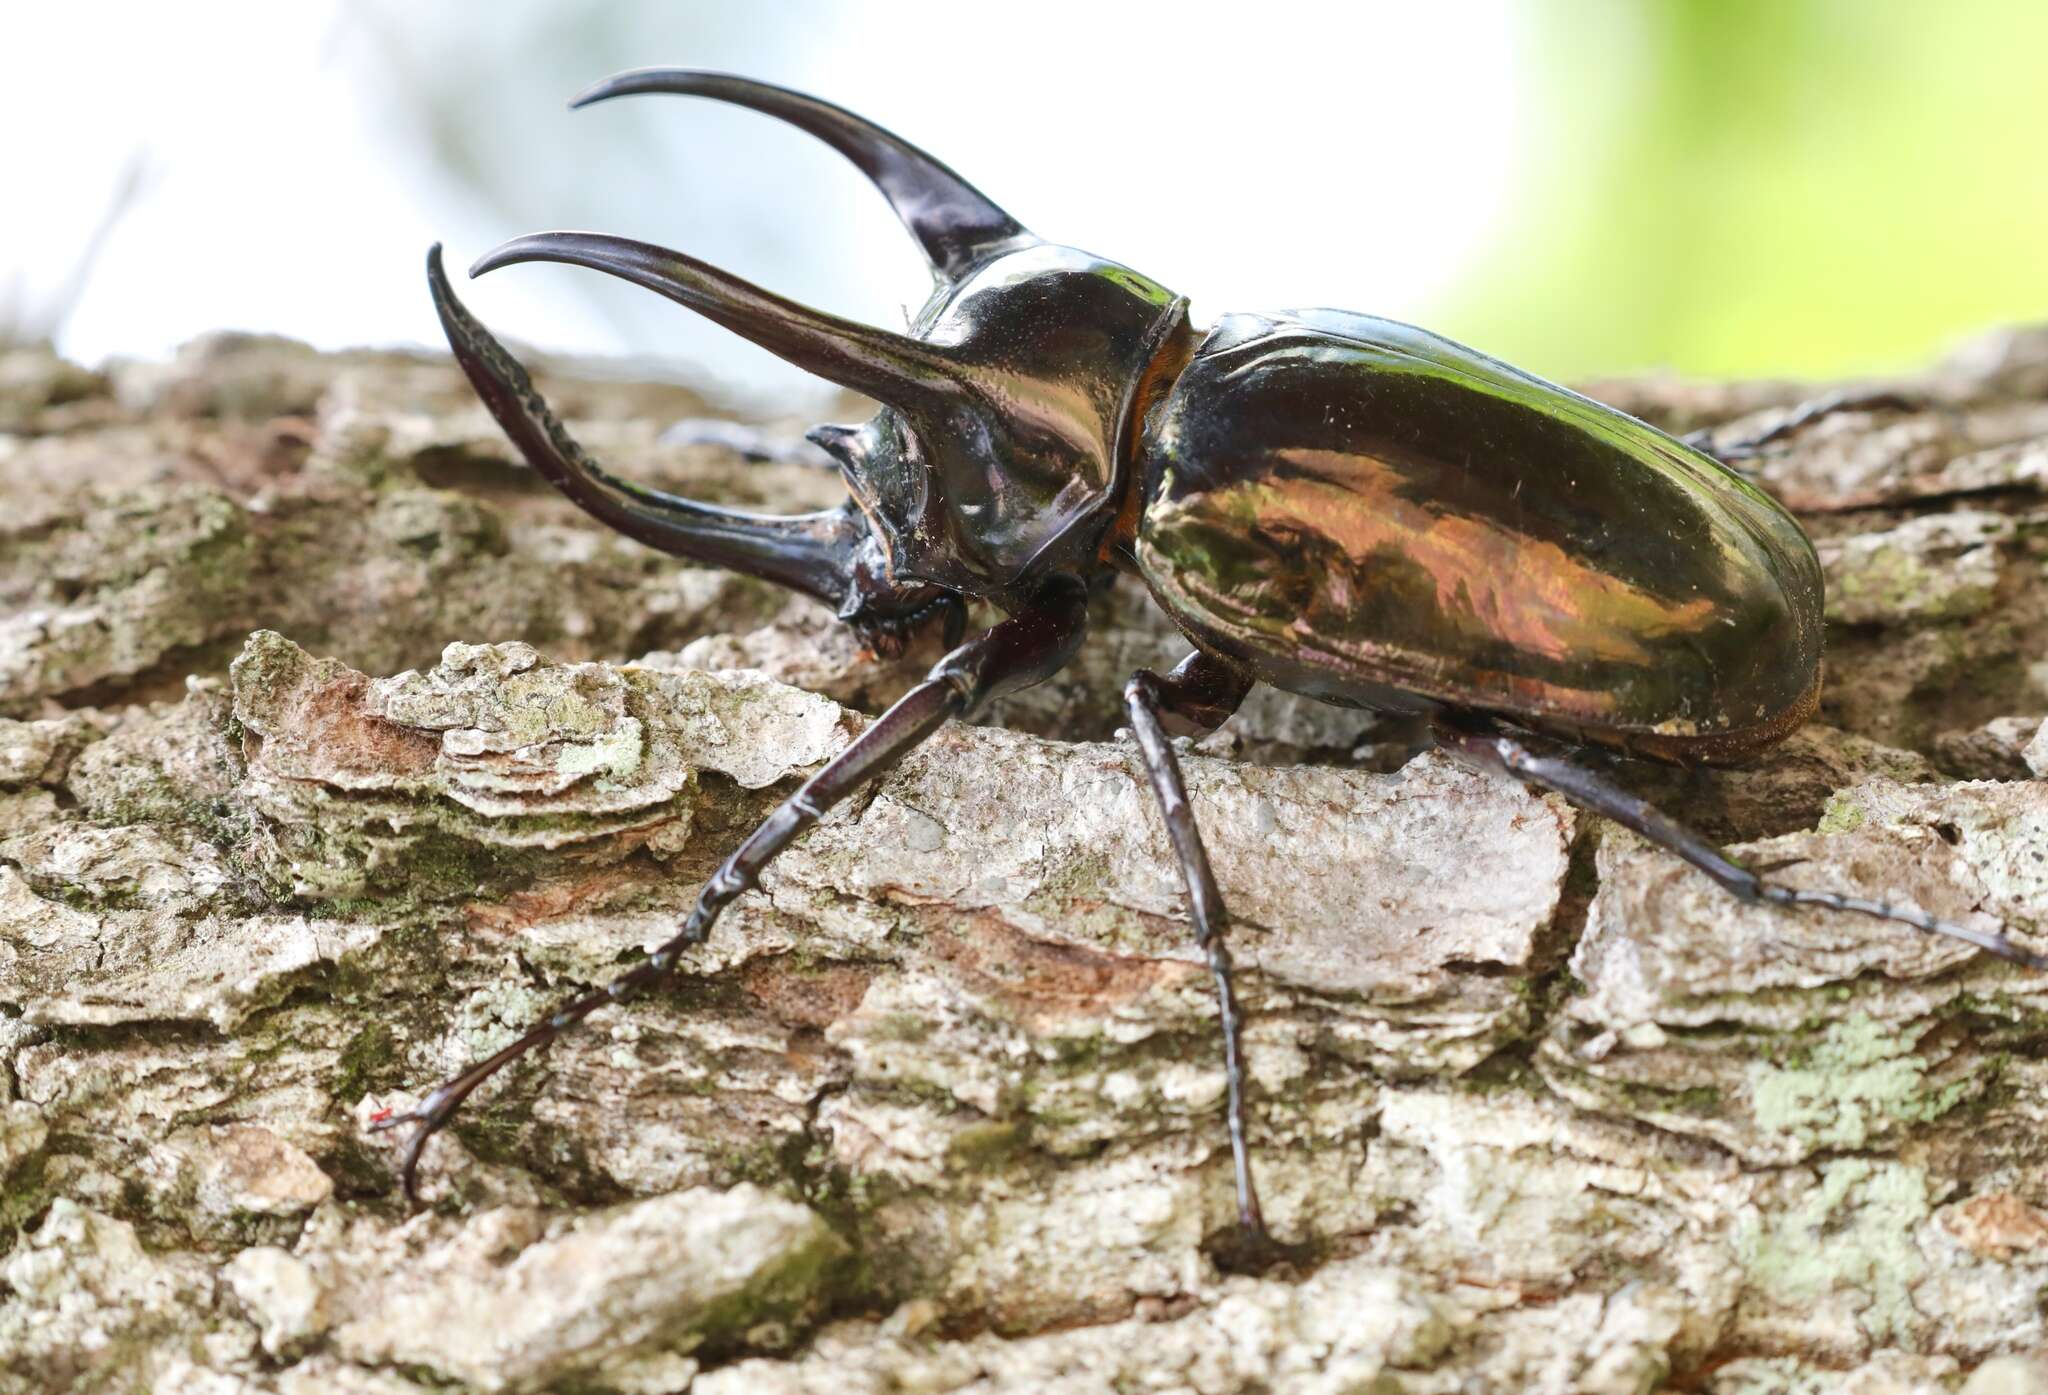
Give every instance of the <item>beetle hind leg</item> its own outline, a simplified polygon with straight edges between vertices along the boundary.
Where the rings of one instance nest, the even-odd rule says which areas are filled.
[[[1775,866],[1747,867],[1733,861],[1717,845],[1596,772],[1562,755],[1536,748],[1487,719],[1469,716],[1439,720],[1433,729],[1438,745],[1471,763],[1553,791],[1574,804],[1619,823],[1682,859],[1741,900],[1787,906],[1805,906],[1863,915],[1960,940],[2003,959],[2034,969],[2048,969],[2048,957],[2024,948],[2005,935],[1945,921],[1917,908],[1829,891],[1801,889],[1770,880],[1767,875]]]
[[[1142,669],[1129,680],[1124,691],[1127,714],[1182,875],[1195,938],[1205,953],[1216,988],[1224,1040],[1228,1125],[1239,1214],[1238,1241],[1218,1247],[1217,1260],[1224,1269],[1260,1270],[1280,1260],[1298,1259],[1297,1247],[1280,1244],[1267,1231],[1251,1170],[1247,1131],[1240,1009],[1233,982],[1233,962],[1224,937],[1229,918],[1189,803],[1179,763],[1161,716],[1170,716],[1191,730],[1213,730],[1234,712],[1254,683],[1251,674],[1197,651],[1164,678]]]
[[[1712,428],[1693,431],[1680,438],[1682,442],[1713,457],[1725,465],[1746,475],[1753,472],[1738,463],[1756,459],[1766,446],[1790,438],[1825,418],[1844,412],[1920,411],[1927,403],[1893,388],[1834,392],[1804,402],[1771,426],[1719,443]]]

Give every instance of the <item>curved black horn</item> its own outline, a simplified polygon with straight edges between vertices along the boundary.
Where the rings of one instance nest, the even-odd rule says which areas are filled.
[[[432,298],[455,356],[489,411],[530,464],[575,504],[620,532],[659,550],[778,582],[840,607],[848,594],[857,552],[866,535],[865,523],[852,506],[800,515],[758,515],[707,505],[629,483],[606,472],[577,444],[535,389],[527,372],[456,297],[443,270],[439,243],[428,252],[427,271]]]
[[[689,69],[649,68],[622,73],[600,82],[575,98],[570,106],[580,107],[620,95],[660,93],[700,96],[748,108],[790,123],[832,146],[864,172],[888,200],[903,223],[921,245],[935,273],[954,281],[1002,246],[1035,240],[1027,230],[943,163],[886,130],[842,108],[807,95],[735,75]]]
[[[834,382],[901,408],[955,396],[960,370],[939,350],[916,339],[822,313],[771,293],[687,255],[647,243],[595,233],[551,232],[518,237],[483,255],[471,268],[472,277],[516,262],[555,261],[603,271],[659,293],[766,348],[787,361]]]

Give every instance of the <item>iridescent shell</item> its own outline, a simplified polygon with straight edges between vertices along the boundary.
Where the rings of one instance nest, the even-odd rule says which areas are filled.
[[[1207,337],[1145,425],[1140,469],[1145,502],[1133,551],[1151,591],[1198,645],[1247,665],[1265,682],[1330,701],[1398,711],[1446,707],[1491,711],[1571,736],[1680,760],[1731,760],[1771,744],[1807,718],[1818,697],[1823,582],[1811,543],[1783,507],[1717,462],[1631,417],[1414,327],[1363,315],[1315,309],[1283,315],[1229,315]]]

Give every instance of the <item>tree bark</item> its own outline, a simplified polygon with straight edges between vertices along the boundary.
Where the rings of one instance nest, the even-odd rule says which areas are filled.
[[[606,1012],[485,1088],[426,1152],[418,1212],[394,1184],[400,1136],[367,1127],[666,937],[719,857],[937,656],[936,634],[878,660],[813,604],[655,555],[587,522],[520,467],[446,361],[221,336],[165,364],[87,373],[29,349],[0,360],[0,1387],[0,1391],[1075,1391],[2048,1391],[2048,1169],[2048,980],[1896,925],[1743,906],[1610,824],[1425,751],[1405,727],[1264,690],[1185,765],[1228,904],[1247,1015],[1255,1159],[1272,1227],[1308,1257],[1257,1276],[1220,1269],[1234,1218],[1215,1007],[1142,768],[1117,735],[1122,677],[1186,650],[1135,587],[1105,591],[1083,659],[974,726],[957,725],[792,847],[658,997]],[[1748,771],[1616,770],[1633,786],[1797,882],[1893,899],[2048,947],[2048,330],[1989,337],[1899,387],[1914,405],[1836,414],[1768,448],[1756,478],[1801,513],[1830,584],[1828,686],[1820,719]],[[594,452],[632,476],[719,501],[796,509],[838,497],[831,473],[660,440],[666,423],[707,411],[687,389],[554,375],[548,386]],[[1671,429],[1768,427],[1816,389],[1641,380],[1591,390]]]

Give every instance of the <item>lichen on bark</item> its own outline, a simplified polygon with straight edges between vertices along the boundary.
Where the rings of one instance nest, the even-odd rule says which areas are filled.
[[[2044,981],[1900,926],[1743,906],[1614,826],[1427,752],[1399,725],[1265,691],[1187,758],[1190,789],[1236,920],[1260,1174],[1275,1229],[1315,1245],[1295,1267],[1248,1277],[1218,1268],[1233,1214],[1214,1006],[1142,769],[1116,736],[1122,676],[1184,652],[1167,621],[1128,585],[1097,597],[1090,646],[1065,674],[936,739],[797,843],[657,997],[601,1016],[488,1087],[426,1154],[418,1213],[396,1193],[397,1140],[367,1126],[667,936],[715,861],[932,660],[935,634],[882,662],[811,604],[651,554],[588,523],[521,469],[446,361],[222,336],[162,364],[84,370],[20,350],[0,370],[0,1068],[0,1391],[1112,1391],[2041,1391],[2048,1253]],[[1756,464],[1816,535],[1831,584],[1828,693],[1819,721],[1748,771],[1616,770],[1639,790],[1800,883],[1882,895],[2039,941],[2048,904],[2047,331],[1996,335],[1905,384],[1924,408],[1847,412],[1792,436]],[[595,450],[637,478],[752,507],[818,506],[839,491],[829,473],[662,442],[665,424],[709,409],[685,389],[554,375],[548,386]],[[1815,388],[1641,380],[1594,389],[1676,430],[1767,426]]]

